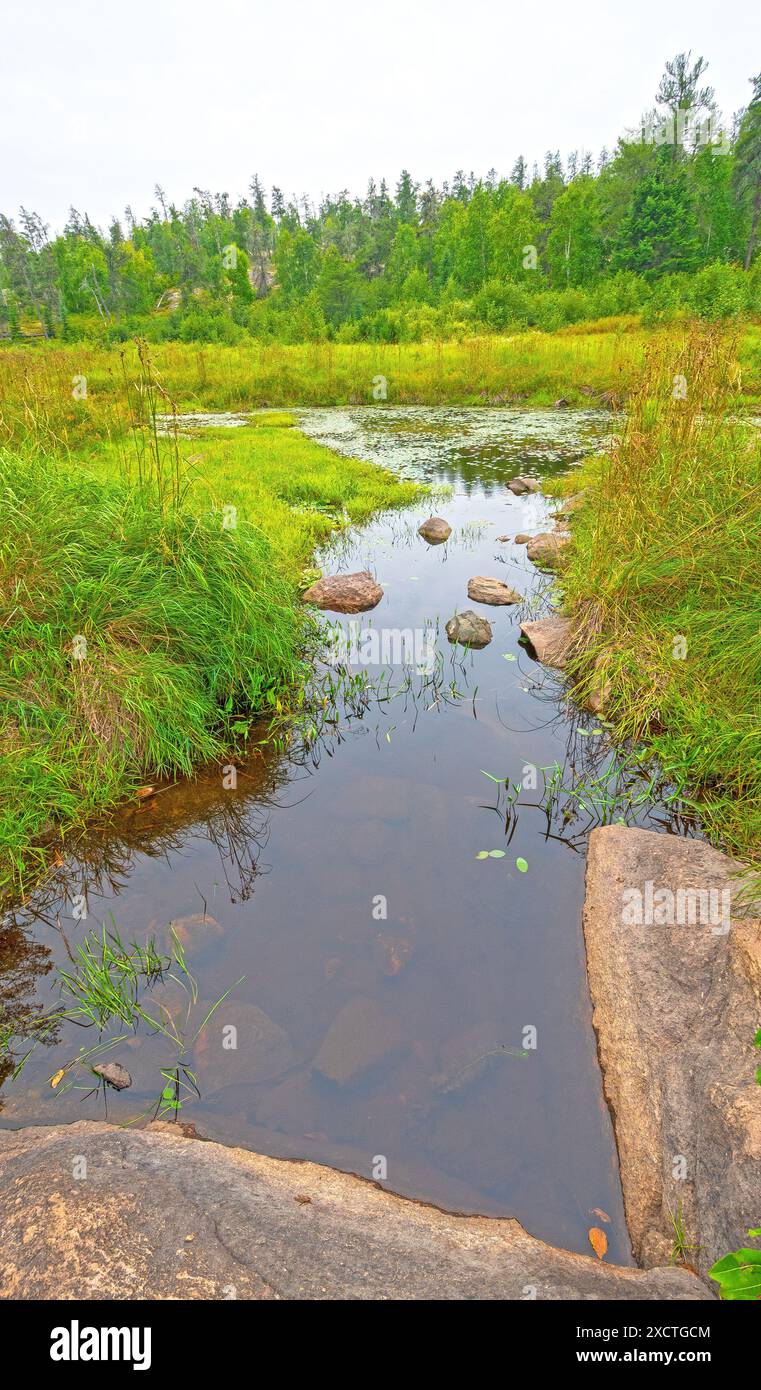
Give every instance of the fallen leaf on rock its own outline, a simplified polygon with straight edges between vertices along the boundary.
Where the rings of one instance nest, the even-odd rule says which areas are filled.
[[[311,1204],[312,1199],[307,1195],[303,1194],[299,1194],[294,1199],[298,1204],[302,1205]]]
[[[607,1237],[604,1231],[598,1227],[591,1227],[588,1233],[588,1237],[591,1245],[598,1259],[602,1260],[607,1252]]]

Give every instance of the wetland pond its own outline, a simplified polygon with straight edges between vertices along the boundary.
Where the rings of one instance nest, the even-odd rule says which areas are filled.
[[[198,1019],[239,979],[206,1024],[189,1058],[202,1096],[184,1102],[180,1118],[206,1137],[285,1157],[310,1159],[367,1177],[386,1172],[385,1187],[453,1210],[517,1217],[531,1233],[559,1246],[590,1254],[587,1232],[605,1213],[610,1260],[631,1264],[611,1121],[603,1096],[586,978],[581,916],[587,831],[607,818],[670,829],[668,809],[619,778],[619,801],[609,805],[611,753],[604,727],[568,704],[561,679],[534,662],[518,642],[520,621],[547,611],[551,586],[511,538],[544,529],[551,506],[541,493],[515,497],[504,486],[518,472],[541,479],[558,474],[603,443],[611,417],[592,412],[381,407],[298,411],[301,429],[333,449],[375,461],[446,491],[344,534],[318,559],[325,573],[371,569],[385,590],[378,608],[354,619],[362,629],[435,632],[435,670],[358,666],[380,690],[359,715],[345,709],[307,752],[268,752],[240,770],[236,789],[225,788],[218,768],[126,809],[67,848],[45,882],[2,924],[0,999],[52,1007],[57,968],[71,968],[67,953],[88,931],[117,928],[124,941],[168,943],[173,921],[198,984]],[[164,1037],[140,1026],[97,1061],[119,1061],[133,1077],[129,1090],[51,1087],[53,1072],[96,1037],[69,1025],[54,1045],[40,1046],[0,1092],[0,1125],[16,1127],[106,1116],[119,1124],[153,1112],[172,1053]],[[443,624],[471,605],[493,625],[493,642],[478,652],[449,646]],[[526,597],[520,606],[488,607],[467,600],[472,575],[498,576]],[[416,529],[433,512],[454,528],[447,544],[429,547]],[[172,1008],[175,983],[165,978],[145,991]],[[601,799],[569,791],[581,779],[608,789]]]

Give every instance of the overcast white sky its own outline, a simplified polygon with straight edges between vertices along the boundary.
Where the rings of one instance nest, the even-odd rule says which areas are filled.
[[[612,0],[520,0],[279,0],[3,0],[0,27],[0,210],[14,216],[20,203],[37,210],[57,231],[72,204],[101,224],[130,204],[138,217],[150,210],[156,181],[180,204],[196,185],[238,196],[257,170],[268,191],[274,182],[286,193],[364,192],[370,174],[393,183],[405,165],[417,180],[450,178],[455,170],[508,173],[518,153],[540,161],[546,148],[611,148],[624,127],[633,125],[651,103],[665,60],[688,47],[710,60],[709,77],[725,115],[748,103],[750,78],[761,68],[761,6],[757,0]]]

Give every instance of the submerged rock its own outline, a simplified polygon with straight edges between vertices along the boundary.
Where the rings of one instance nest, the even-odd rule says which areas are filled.
[[[529,539],[527,546],[527,554],[529,559],[538,566],[551,568],[557,565],[561,551],[569,542],[570,538],[567,534],[556,532],[543,532]]]
[[[383,596],[382,588],[367,570],[351,574],[328,576],[321,578],[302,594],[303,602],[314,604],[321,609],[346,613],[355,613],[369,610],[377,606]]]
[[[704,1274],[719,1257],[748,1244],[747,1227],[757,1224],[761,1186],[761,1094],[754,1078],[759,1059],[752,1042],[761,1018],[761,909],[739,899],[741,866],[700,840],[627,827],[609,826],[593,830],[589,840],[584,918],[589,980],[606,1096],[614,1119],[626,1216],[636,1258],[649,1266],[668,1259],[673,1243],[675,1214],[684,1224],[688,1262]]]
[[[202,1029],[195,1046],[195,1069],[202,1093],[219,1091],[231,1085],[250,1084],[272,1079],[282,1074],[293,1062],[293,1050],[287,1033],[259,1007],[249,1002],[226,999],[214,1012]],[[213,1005],[199,1001],[190,1019],[189,1030],[199,1026]]]
[[[568,620],[559,614],[554,614],[543,619],[521,623],[520,629],[522,636],[526,639],[532,655],[543,664],[559,669],[565,666],[571,638],[571,626]]]
[[[7,1299],[223,1300],[231,1294],[243,1301],[384,1300],[427,1301],[525,1300],[529,1283],[537,1300],[709,1301],[713,1294],[688,1270],[673,1267],[650,1270],[620,1267],[553,1247],[533,1237],[514,1219],[454,1215],[429,1204],[399,1197],[372,1181],[310,1162],[293,1162],[183,1135],[180,1125],[159,1123],[140,1131],[83,1121],[66,1125],[0,1131],[0,1297]],[[88,1161],[88,1181],[75,1177],[82,1154]]]
[[[531,540],[531,536],[527,533],[519,533],[515,536],[514,540],[516,544],[521,545],[527,544]]]
[[[401,1029],[396,1019],[390,1017],[376,1000],[357,995],[342,1008],[334,1019],[323,1042],[314,1059],[313,1068],[323,1076],[339,1085],[345,1085],[379,1062],[402,1041]]]
[[[518,475],[507,483],[507,488],[516,495],[521,495],[538,492],[540,488],[539,482],[525,475]]]
[[[482,576],[476,576],[469,579],[467,591],[468,596],[471,600],[493,605],[507,605],[520,603],[523,596],[499,579]]]
[[[450,642],[474,648],[483,648],[492,641],[492,629],[488,621],[472,610],[466,610],[454,616],[446,623],[446,634]]]
[[[440,544],[446,541],[451,534],[452,528],[442,517],[431,517],[418,528],[418,534],[430,544]]]

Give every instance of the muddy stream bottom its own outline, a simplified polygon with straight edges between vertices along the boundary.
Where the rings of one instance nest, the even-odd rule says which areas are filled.
[[[4,921],[0,938],[0,998],[20,1006],[57,1003],[56,968],[69,966],[67,951],[94,929],[118,929],[123,941],[169,945],[173,921],[199,987],[189,1032],[232,985],[189,1055],[202,1097],[185,1099],[180,1117],[206,1136],[279,1156],[311,1159],[382,1180],[389,1188],[454,1210],[516,1216],[530,1232],[557,1245],[589,1254],[588,1227],[604,1224],[612,1260],[631,1264],[610,1118],[603,1098],[588,993],[581,923],[586,839],[590,827],[614,815],[559,793],[547,807],[546,778],[559,788],[598,775],[611,756],[604,727],[568,706],[560,679],[536,665],[518,643],[520,620],[547,611],[551,586],[511,538],[543,529],[550,507],[541,494],[515,498],[504,485],[516,472],[551,477],[600,446],[611,420],[592,412],[364,408],[302,412],[301,428],[325,443],[449,490],[343,537],[319,559],[325,571],[371,569],[385,590],[378,608],[358,618],[354,673],[365,672],[386,697],[371,700],[360,719],[343,709],[308,754],[255,756],[227,789],[217,768],[124,811],[74,844],[38,891]],[[95,1061],[120,1061],[133,1077],[130,1089],[92,1092],[82,1075],[69,1091],[49,1085],[55,1070],[97,1039],[94,1032],[67,1025],[56,1042],[36,1050],[15,1082],[7,1078],[0,1092],[0,1124],[13,1127],[105,1116],[118,1124],[151,1115],[175,1055],[166,1038],[142,1026]],[[453,612],[472,607],[493,624],[493,641],[482,651],[454,652],[443,630]],[[497,576],[526,597],[520,607],[488,607],[467,600],[469,577]],[[629,788],[614,813],[629,823],[665,825],[665,808],[638,801]],[[145,991],[150,1006],[176,1012],[184,999],[178,984],[165,978]],[[431,512],[446,517],[454,531],[447,544],[429,548],[416,531]],[[397,665],[403,630],[411,630],[423,672]]]

